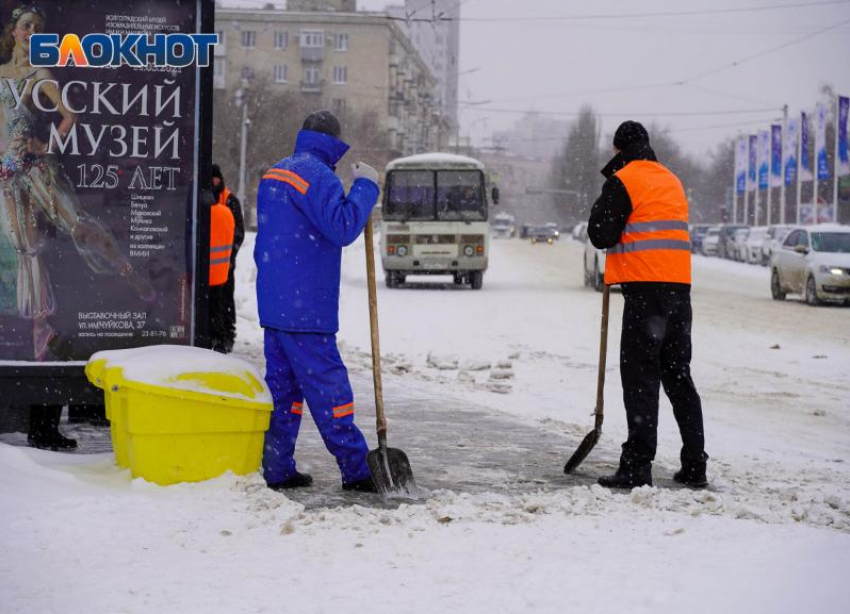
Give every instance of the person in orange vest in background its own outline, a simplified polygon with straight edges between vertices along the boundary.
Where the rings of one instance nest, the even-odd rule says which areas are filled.
[[[691,271],[687,197],[681,183],[675,175],[657,161],[646,130],[639,122],[627,121],[618,127],[613,140],[615,155],[602,172],[606,179],[601,195],[592,208],[587,233],[595,248],[606,249],[605,284],[620,284],[625,300],[621,340],[620,369],[628,427],[628,440],[623,444],[619,467],[614,475],[598,478],[599,485],[616,488],[632,488],[652,484],[651,466],[656,453],[660,384],[670,400],[683,442],[680,456],[681,468],[673,477],[676,482],[699,488],[707,486],[703,420],[701,400],[690,375],[692,310],[690,301]]]
[[[212,168],[212,184],[213,196],[217,199],[218,203],[226,205],[232,213],[235,221],[235,229],[228,276],[225,287],[222,291],[225,308],[224,331],[224,344],[227,354],[231,351],[235,342],[236,331],[235,282],[235,271],[237,254],[243,242],[245,234],[244,223],[241,205],[239,200],[226,186],[220,167],[213,163]]]
[[[235,219],[231,210],[219,199],[212,204],[210,214],[209,292],[209,331],[212,350],[227,354],[233,342],[229,343],[227,310],[227,283],[231,267],[231,258],[234,246]]]

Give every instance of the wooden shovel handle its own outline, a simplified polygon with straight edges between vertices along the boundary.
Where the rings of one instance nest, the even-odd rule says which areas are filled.
[[[387,425],[384,411],[381,366],[377,296],[375,270],[374,246],[372,216],[370,215],[365,228],[365,241],[367,272],[367,282],[369,305],[373,374],[376,410],[377,433],[379,440],[379,444],[383,443],[385,448]]]
[[[596,430],[601,430],[604,413],[604,394],[605,374],[607,357],[608,322],[609,310],[610,288],[606,283],[603,288],[603,296],[599,361],[596,407],[594,412],[595,416],[595,426]]]

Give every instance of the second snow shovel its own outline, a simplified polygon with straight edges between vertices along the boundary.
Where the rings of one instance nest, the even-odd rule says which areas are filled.
[[[391,496],[416,497],[418,493],[407,455],[401,450],[387,447],[387,424],[384,410],[381,372],[379,335],[372,222],[371,215],[365,227],[365,242],[367,265],[367,282],[369,302],[373,372],[376,408],[378,449],[370,451],[367,456],[367,462],[379,494],[385,497]]]
[[[595,425],[593,430],[587,434],[576,451],[565,465],[564,472],[569,475],[582,463],[597,443],[602,433],[604,398],[604,388],[607,351],[607,342],[609,303],[609,287],[606,283],[603,288],[603,298],[601,332],[596,405],[594,413],[595,419]]]

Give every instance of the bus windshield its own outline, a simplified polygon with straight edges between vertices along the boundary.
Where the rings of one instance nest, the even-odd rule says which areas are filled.
[[[387,181],[387,193],[383,215],[385,219],[396,221],[485,221],[487,217],[486,199],[484,195],[484,177],[482,172],[475,170],[396,170],[390,172]]]

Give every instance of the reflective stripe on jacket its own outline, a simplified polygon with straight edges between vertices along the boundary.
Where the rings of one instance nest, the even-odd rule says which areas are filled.
[[[688,228],[688,203],[682,184],[673,173],[657,162],[645,160],[634,160],[614,174],[624,185],[632,205],[632,210],[618,244],[608,249],[605,268],[605,283],[610,285],[634,282],[661,282],[691,284],[690,246]]]
[[[226,283],[228,276],[235,229],[235,222],[233,214],[227,206],[217,203],[211,207],[210,242],[210,263],[209,286],[217,286]]]

